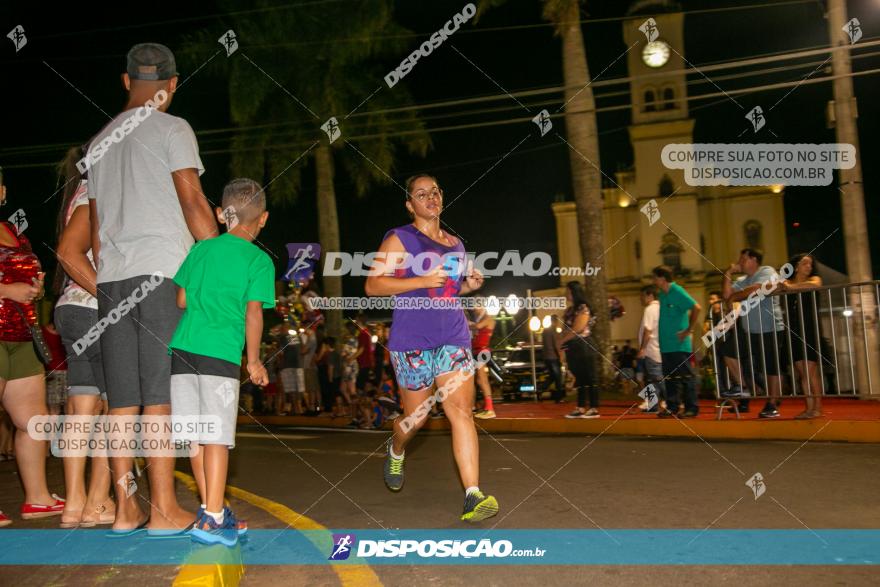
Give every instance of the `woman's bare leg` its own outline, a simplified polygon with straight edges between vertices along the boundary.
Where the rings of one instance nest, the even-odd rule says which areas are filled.
[[[424,425],[430,410],[426,403],[432,394],[432,388],[427,388],[420,390],[413,391],[401,389],[401,401],[404,414],[395,419],[393,424],[392,449],[395,454],[402,455],[408,442],[413,438],[418,430]],[[419,409],[421,405],[426,407]],[[403,424],[404,420],[407,424]]]
[[[96,456],[91,458],[91,464],[90,477],[83,517],[85,521],[98,521],[98,509],[103,506],[104,511],[115,515],[115,505],[110,495],[111,479],[109,462],[108,457]],[[93,414],[97,416],[107,413],[108,409],[107,401],[101,401],[100,396],[95,396],[95,402]]]
[[[479,449],[477,433],[472,411],[474,403],[475,391],[473,374],[456,385],[455,382],[463,377],[461,372],[452,372],[437,377],[436,382],[438,389],[444,389],[445,385],[454,386],[442,394],[444,410],[452,429],[453,452],[464,488],[479,486]]]
[[[85,509],[87,498],[85,478],[86,457],[67,456],[63,458],[63,463],[65,482],[65,493],[66,503],[61,519],[62,523],[70,523],[79,522]],[[90,416],[95,414],[95,410],[99,403],[99,396],[83,395],[71,395],[68,400],[68,414],[75,416]],[[106,470],[106,457],[104,459]]]
[[[46,479],[46,466],[47,442],[31,438],[27,431],[27,424],[31,417],[45,415],[47,412],[44,375],[40,374],[24,378],[5,381],[0,380],[0,391],[4,408],[10,415],[15,426],[15,450],[17,463],[25,494],[25,503],[52,505],[56,502],[48,490]]]

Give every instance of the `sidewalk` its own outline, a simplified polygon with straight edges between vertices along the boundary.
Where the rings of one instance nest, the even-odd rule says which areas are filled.
[[[764,402],[759,398],[752,400],[751,411],[737,420],[734,414],[724,412],[721,421],[716,420],[717,411],[715,400],[700,400],[700,413],[697,418],[681,420],[673,419],[658,419],[656,415],[637,412],[637,402],[609,401],[601,403],[601,418],[587,420],[563,418],[575,408],[572,401],[561,403],[525,401],[495,404],[496,419],[476,420],[479,430],[491,433],[523,432],[557,434],[602,434],[677,437],[701,437],[707,439],[807,440],[870,443],[880,443],[880,402],[845,398],[827,398],[823,400],[824,416],[813,420],[795,420],[794,416],[804,409],[803,398],[785,398],[780,408],[781,417],[769,420],[757,418]],[[238,418],[239,425],[255,424],[312,427],[346,428],[348,421],[343,418],[292,416],[257,416],[245,415]],[[449,430],[446,418],[426,422],[424,430]],[[391,430],[390,422],[385,424],[384,429]]]

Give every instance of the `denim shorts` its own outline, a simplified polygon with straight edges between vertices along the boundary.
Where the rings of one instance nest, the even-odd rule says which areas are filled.
[[[445,345],[433,349],[425,350],[399,351],[391,351],[390,356],[398,383],[402,388],[413,391],[429,388],[433,385],[437,376],[456,371],[464,371],[472,376],[475,370],[475,365],[472,353],[470,348],[451,345]]]
[[[106,399],[100,344],[95,343],[85,346],[79,354],[73,344],[80,340],[98,321],[98,311],[87,307],[71,304],[56,306],[54,317],[55,326],[61,336],[66,351],[68,395],[100,395]]]

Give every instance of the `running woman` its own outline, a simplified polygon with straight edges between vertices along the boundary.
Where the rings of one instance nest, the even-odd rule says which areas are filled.
[[[476,522],[498,514],[498,503],[494,497],[481,492],[478,485],[479,467],[478,440],[472,412],[474,404],[474,363],[467,321],[463,309],[449,304],[453,309],[434,307],[395,307],[389,340],[390,358],[400,387],[404,416],[396,419],[384,466],[384,481],[391,491],[400,491],[404,483],[404,467],[405,447],[425,422],[435,389],[451,424],[453,451],[465,493],[462,521]],[[399,305],[410,298],[455,298],[479,289],[484,278],[475,270],[464,276],[463,265],[465,250],[461,241],[441,229],[439,218],[443,202],[443,193],[433,175],[421,174],[407,179],[405,207],[414,221],[386,233],[365,286],[366,294],[372,296],[395,296]],[[417,271],[409,264],[397,266],[402,259],[421,260],[427,257],[436,261]],[[382,259],[396,259],[396,263],[382,263]]]

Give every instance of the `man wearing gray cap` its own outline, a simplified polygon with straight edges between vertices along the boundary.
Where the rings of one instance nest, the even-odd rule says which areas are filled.
[[[176,288],[171,280],[195,241],[217,236],[217,227],[209,204],[201,188],[199,175],[204,172],[194,132],[186,121],[166,113],[177,86],[178,76],[172,51],[160,44],[146,43],[135,45],[127,55],[127,71],[121,78],[129,97],[124,109],[90,141],[85,158],[77,165],[88,174],[93,250],[98,265],[97,280],[99,311],[98,331],[111,416],[169,416],[171,359],[168,346],[182,312],[176,305]],[[188,528],[195,516],[179,507],[174,489],[174,453],[166,450],[159,456],[150,452],[146,469],[151,487],[149,516],[140,509],[136,496],[131,457],[110,455],[117,505],[114,532],[126,534],[140,530],[148,524],[150,534],[177,533]]]

